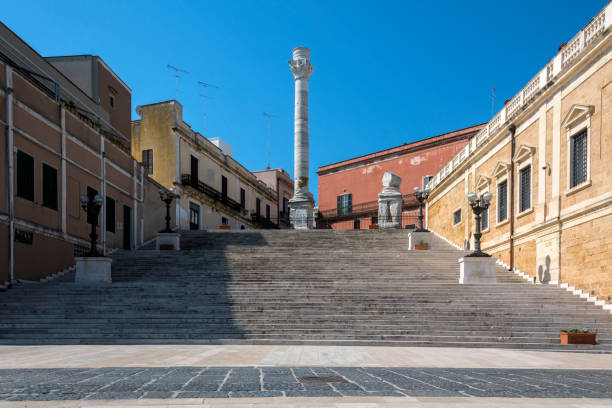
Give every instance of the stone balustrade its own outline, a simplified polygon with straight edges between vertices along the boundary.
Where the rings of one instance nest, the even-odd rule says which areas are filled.
[[[471,140],[468,144],[439,171],[430,182],[429,186],[433,189],[438,185],[465,161],[469,159],[472,153],[494,136],[498,130],[503,128],[503,124],[509,122],[515,116],[522,111],[564,71],[570,68],[577,61],[577,57],[585,50],[603,39],[602,35],[612,24],[612,4],[609,4],[593,19],[553,57],[550,62],[515,95]]]

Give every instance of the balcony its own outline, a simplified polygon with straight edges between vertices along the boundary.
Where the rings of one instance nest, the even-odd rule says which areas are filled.
[[[252,223],[258,226],[263,229],[278,229],[279,225],[271,220],[261,215],[257,214],[251,214]]]
[[[210,186],[197,179],[192,178],[190,174],[183,174],[181,177],[181,184],[184,186],[189,186],[201,193],[207,196],[215,201],[220,203],[232,210],[239,212],[243,210],[242,206],[236,201],[223,194],[217,190]]]
[[[352,206],[319,211],[319,217],[328,220],[337,220],[354,218],[356,216],[378,215],[378,201],[371,201],[350,205]],[[407,194],[403,196],[402,210],[418,208],[418,202],[413,194]]]

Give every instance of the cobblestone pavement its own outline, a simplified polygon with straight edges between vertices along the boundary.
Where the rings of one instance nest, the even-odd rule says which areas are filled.
[[[612,370],[575,370],[432,368],[333,367],[171,367],[147,368],[125,367],[127,368],[28,369],[0,370],[0,399],[12,401],[49,401],[53,400],[170,398],[285,397],[391,397],[395,396],[446,397],[612,398]],[[338,382],[319,382],[304,377],[332,377]]]

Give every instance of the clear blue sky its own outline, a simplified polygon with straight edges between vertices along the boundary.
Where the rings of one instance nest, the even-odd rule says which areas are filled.
[[[309,46],[315,70],[310,80],[310,187],[317,198],[317,167],[490,120],[492,86],[498,89],[496,112],[556,53],[558,45],[568,40],[605,6],[605,0],[497,1],[374,1],[133,1],[27,1],[3,3],[2,21],[44,56],[78,54],[99,54],[133,90],[133,107],[174,98],[174,79],[166,64],[171,64],[189,71],[179,82],[179,100],[184,106],[184,118],[196,131],[202,128],[202,101],[197,81],[211,82],[220,88],[209,90],[207,136],[219,136],[234,148],[234,157],[251,171],[266,168],[266,126],[263,111],[279,115],[272,122],[271,167],[283,167],[293,175],[293,79],[287,63],[295,46]]]

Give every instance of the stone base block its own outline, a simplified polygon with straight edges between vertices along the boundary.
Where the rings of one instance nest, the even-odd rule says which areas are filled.
[[[409,250],[415,250],[415,244],[427,244],[429,250],[430,248],[431,250],[434,240],[433,234],[430,232],[416,232],[414,231],[409,233]]]
[[[112,283],[111,274],[111,258],[105,257],[75,257],[76,265],[75,283],[92,284]]]
[[[156,243],[156,250],[180,250],[180,233],[161,233],[161,232],[157,234]]]
[[[460,269],[460,273],[459,284],[492,284],[496,283],[496,260],[492,257],[464,257],[459,259]]]
[[[292,229],[314,229],[315,226],[313,212],[314,205],[312,201],[308,200],[300,200],[292,199],[289,201],[290,213],[290,223]]]

